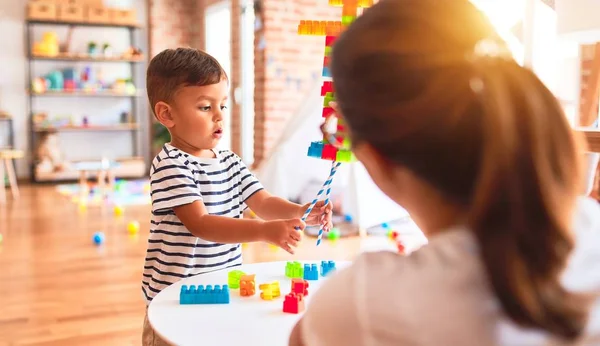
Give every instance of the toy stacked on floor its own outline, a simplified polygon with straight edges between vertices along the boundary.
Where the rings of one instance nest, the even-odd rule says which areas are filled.
[[[328,203],[331,187],[331,182],[335,173],[341,162],[354,162],[355,158],[352,153],[349,139],[346,135],[345,125],[341,119],[337,117],[334,111],[330,106],[330,102],[335,101],[335,92],[329,68],[329,62],[333,44],[338,36],[357,18],[359,9],[373,6],[373,0],[329,0],[329,5],[343,8],[341,21],[327,21],[305,20],[301,21],[298,27],[298,35],[325,36],[325,51],[322,75],[325,79],[321,89],[321,94],[324,98],[322,116],[325,120],[322,126],[323,134],[323,140],[312,142],[308,149],[308,156],[332,161],[332,168],[329,176],[305,215],[307,216],[322,193],[326,191],[325,198]],[[324,229],[320,229],[318,234],[317,247],[321,242]],[[335,124],[335,131],[329,128]]]

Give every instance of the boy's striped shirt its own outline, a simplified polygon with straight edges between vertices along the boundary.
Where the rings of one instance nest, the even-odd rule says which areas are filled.
[[[241,218],[247,199],[263,187],[237,155],[227,150],[215,151],[216,158],[199,158],[188,154],[167,143],[153,161],[150,173],[151,181],[152,215],[142,283],[142,291],[148,304],[156,294],[169,285],[183,278],[198,274],[242,264],[241,244],[221,244],[203,240],[192,235],[175,215],[172,208],[198,201],[202,201],[211,215],[220,215],[226,217]]]

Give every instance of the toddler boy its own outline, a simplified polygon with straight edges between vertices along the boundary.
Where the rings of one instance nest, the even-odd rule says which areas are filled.
[[[151,60],[147,72],[147,94],[155,116],[169,131],[171,138],[154,159],[150,170],[151,180],[152,215],[142,283],[142,290],[148,305],[162,289],[183,278],[202,273],[228,268],[242,263],[241,242],[264,241],[278,246],[291,253],[301,240],[301,231],[306,225],[300,220],[308,206],[296,204],[269,194],[236,154],[228,150],[215,150],[224,132],[223,115],[228,95],[228,76],[215,58],[201,51],[189,48],[166,49]],[[331,206],[320,201],[306,220],[308,224],[323,224],[328,230],[331,225]],[[145,317],[143,340],[145,345],[158,345],[162,342],[154,333]],[[263,220],[242,219],[242,213],[248,207]]]

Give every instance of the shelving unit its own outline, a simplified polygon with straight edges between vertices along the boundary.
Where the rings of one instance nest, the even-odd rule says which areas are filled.
[[[78,178],[78,172],[74,170],[68,170],[60,172],[45,172],[37,169],[35,152],[40,134],[45,133],[88,133],[92,136],[99,132],[131,132],[133,157],[112,157],[111,159],[120,163],[120,167],[114,171],[117,178],[135,178],[145,176],[147,163],[146,150],[141,132],[147,129],[147,122],[148,118],[143,106],[139,90],[143,90],[144,86],[139,82],[145,69],[145,58],[130,58],[95,56],[80,54],[62,53],[56,56],[46,56],[34,55],[32,51],[34,28],[40,25],[73,28],[96,28],[100,29],[113,28],[126,29],[130,46],[136,47],[145,46],[136,41],[136,33],[143,26],[61,21],[30,20],[26,21],[26,41],[28,61],[26,85],[30,86],[28,92],[30,147],[33,159],[31,163],[31,176],[33,182],[51,182],[65,180],[74,180]],[[66,90],[56,91],[34,92],[31,87],[33,79],[40,76],[34,75],[34,64],[48,62],[71,62],[76,63],[81,62],[93,64],[101,63],[128,64],[131,75],[131,81],[135,86],[137,91],[133,93],[122,92],[111,90],[92,91],[84,90]],[[33,123],[34,116],[39,110],[34,109],[34,102],[35,98],[60,98],[71,99],[94,98],[105,98],[109,103],[111,99],[130,99],[131,123],[111,124],[107,125],[61,126],[40,126]],[[86,134],[86,140],[81,147],[102,145],[101,140],[93,142]],[[101,160],[102,157],[91,155],[85,161]],[[80,160],[72,160],[69,164],[75,163]],[[66,100],[61,102],[70,102]]]

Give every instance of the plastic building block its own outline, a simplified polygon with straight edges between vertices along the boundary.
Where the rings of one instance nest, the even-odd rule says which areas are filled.
[[[304,300],[304,296],[297,294],[293,292],[287,295],[286,294],[283,304],[283,312],[288,313],[297,314],[303,311],[305,307]]]
[[[338,150],[337,154],[336,155],[336,161],[341,162],[347,163],[349,162],[353,162],[355,161],[354,156],[352,152],[347,150]]]
[[[318,280],[318,269],[316,264],[305,264],[304,267],[304,273],[303,278],[306,280]]]
[[[342,31],[343,27],[342,22],[338,21],[329,21],[307,20],[302,20],[298,26],[298,35],[323,36],[338,36]]]
[[[218,285],[213,286],[209,285],[205,286],[201,285],[197,286],[193,285],[189,287],[186,285],[182,285],[180,292],[180,304],[186,305],[197,304],[229,304],[230,298],[229,289],[227,285],[222,286]]]
[[[321,264],[321,276],[326,276],[331,272],[336,270],[335,262],[333,261],[322,261]]]
[[[329,81],[325,81],[322,86],[321,89],[321,96],[325,96],[328,93],[334,93],[335,91],[334,87],[333,82]]]
[[[331,72],[330,74],[330,69],[328,67],[324,67],[323,69],[322,76],[325,77],[332,77]]]
[[[323,105],[323,107],[329,107],[329,103],[336,100],[332,93],[327,93],[324,98]]]
[[[335,112],[333,108],[329,107],[324,107],[323,109],[322,116],[323,118],[327,118],[327,117],[331,116],[331,114]]]
[[[324,55],[326,56],[330,56],[332,51],[332,47],[325,47],[325,50]]]
[[[332,46],[337,38],[336,36],[326,36],[326,46]]]
[[[240,279],[243,275],[247,275],[245,273],[239,270],[233,270],[228,273],[228,284],[230,288],[234,289],[238,289],[240,286]]]
[[[324,144],[322,155],[321,157],[324,159],[332,160],[336,160],[337,156],[338,149],[332,145],[328,144],[326,144],[325,146]]]
[[[280,296],[280,286],[278,281],[273,281],[275,282],[261,284],[260,283],[259,288],[261,291],[260,297],[264,300],[272,300]]]
[[[291,288],[291,292],[301,295],[306,296],[308,295],[308,290],[309,284],[307,280],[300,278],[294,278],[296,279],[292,279]]]
[[[303,270],[302,265],[298,262],[287,262],[286,264],[285,273],[286,277],[291,278],[302,278],[303,276]]]
[[[240,281],[240,295],[243,296],[253,296],[256,292],[255,276],[254,274],[252,275],[245,275],[241,276]]]
[[[349,26],[356,18],[356,16],[348,15],[342,17],[342,24],[346,26]]]
[[[323,150],[323,144],[320,142],[312,142],[308,150],[308,156],[311,157],[321,158]]]

